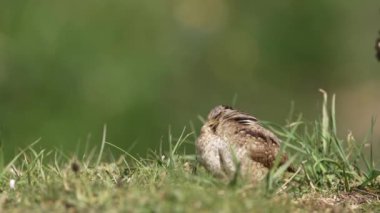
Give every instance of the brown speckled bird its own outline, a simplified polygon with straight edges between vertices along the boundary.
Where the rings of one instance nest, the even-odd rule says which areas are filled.
[[[275,134],[261,126],[256,118],[227,106],[220,105],[211,110],[206,121],[201,129],[201,132],[196,142],[197,157],[200,163],[210,172],[217,177],[226,178],[231,180],[237,170],[237,165],[240,165],[240,173],[244,179],[255,181],[261,180],[267,174],[268,169],[272,167],[280,149],[280,140]],[[280,158],[280,165],[287,161],[287,157],[284,153]],[[293,171],[293,167],[289,167],[287,171]]]

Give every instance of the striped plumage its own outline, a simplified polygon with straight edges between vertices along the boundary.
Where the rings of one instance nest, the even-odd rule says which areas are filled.
[[[267,172],[272,166],[280,149],[280,139],[274,134],[260,125],[255,117],[226,106],[221,106],[216,107],[210,111],[208,118],[202,127],[200,135],[196,142],[197,157],[200,163],[210,172],[216,176],[230,179],[235,174],[237,162],[240,162],[240,170],[243,177],[253,180],[259,180],[263,178]],[[281,155],[280,164],[286,163],[287,155]],[[287,170],[292,171],[291,167]]]

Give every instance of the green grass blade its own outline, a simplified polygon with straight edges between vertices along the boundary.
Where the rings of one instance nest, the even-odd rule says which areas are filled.
[[[329,119],[327,103],[328,99],[327,94],[324,90],[320,89],[319,91],[323,94],[323,98],[322,113],[322,121],[321,126],[322,134],[323,152],[325,154],[327,154],[328,147],[329,133]]]
[[[104,124],[103,131],[101,146],[98,157],[96,162],[96,166],[98,166],[99,165],[103,155],[104,147],[106,142],[107,126],[108,125]]]

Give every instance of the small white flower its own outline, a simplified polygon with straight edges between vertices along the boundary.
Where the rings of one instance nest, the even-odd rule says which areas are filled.
[[[165,159],[165,155],[162,155],[161,158],[162,161],[166,160]]]
[[[15,185],[16,183],[15,179],[11,179],[9,183],[10,187],[10,188],[14,190],[15,189]]]

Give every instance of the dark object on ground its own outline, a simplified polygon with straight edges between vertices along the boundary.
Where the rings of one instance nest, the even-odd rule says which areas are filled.
[[[80,165],[76,162],[72,162],[71,164],[71,168],[74,173],[78,173],[80,170]]]

